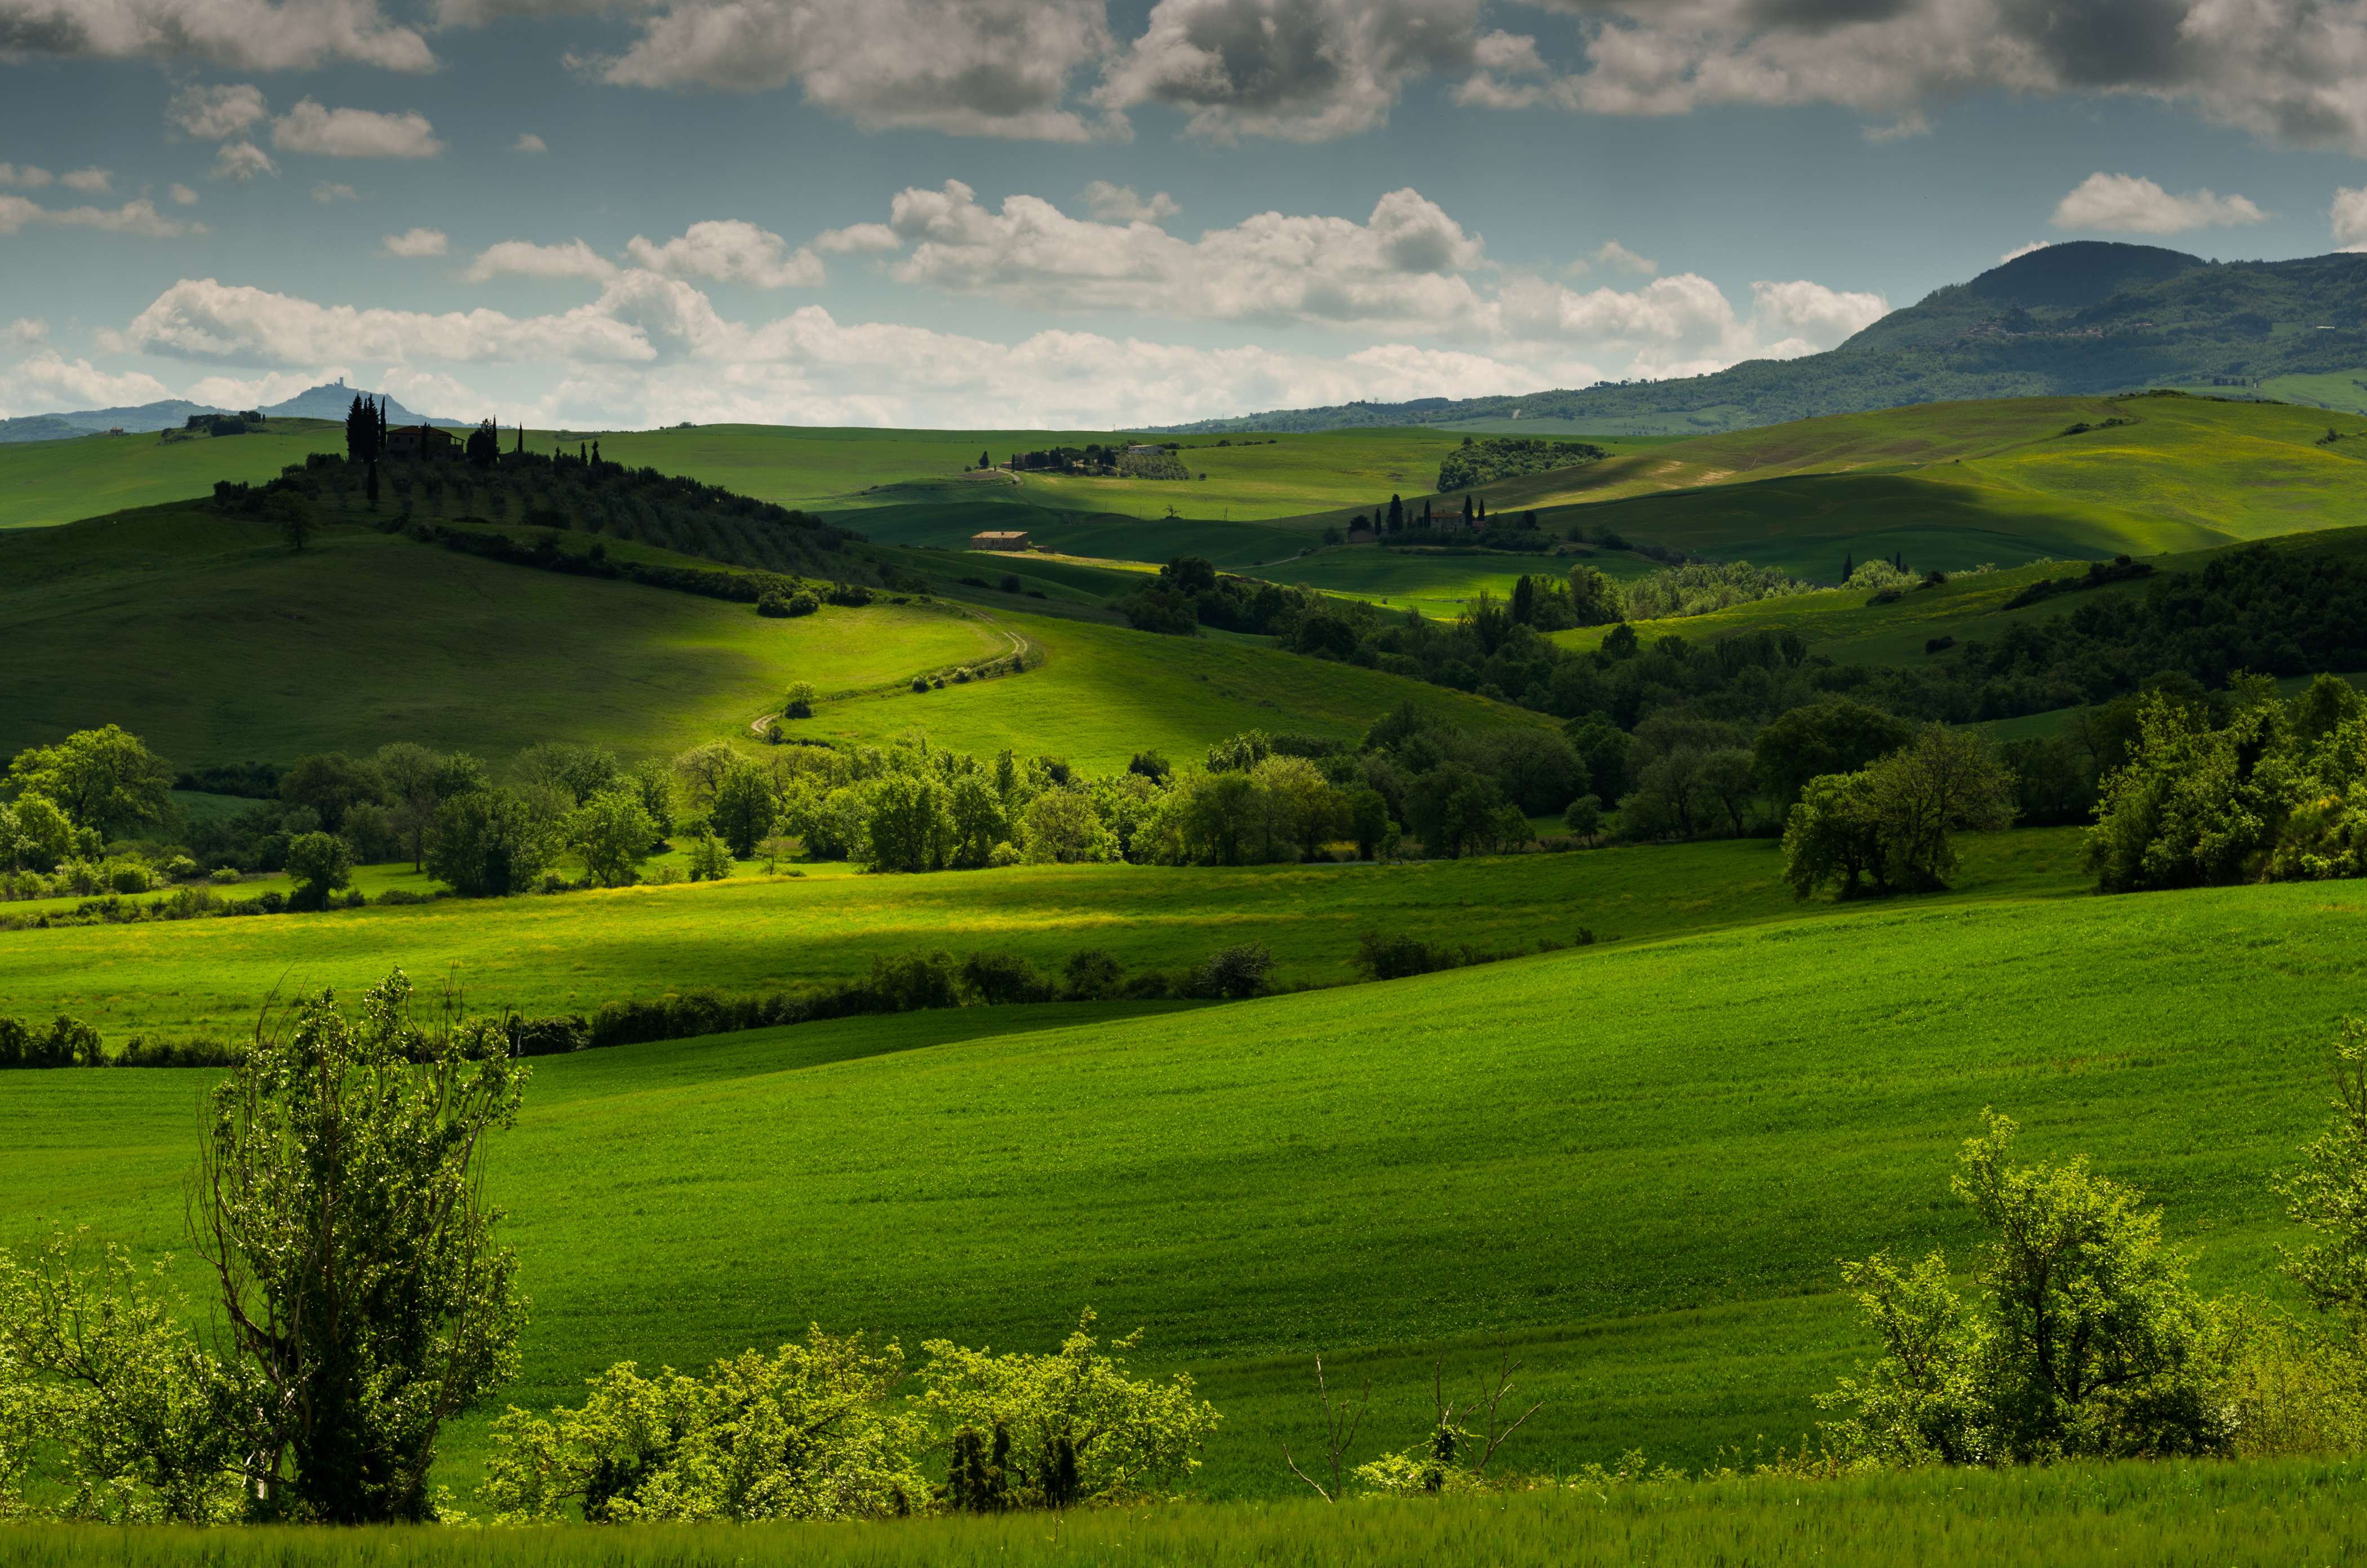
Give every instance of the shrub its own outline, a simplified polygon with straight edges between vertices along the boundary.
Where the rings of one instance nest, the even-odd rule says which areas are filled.
[[[860,585],[833,584],[826,595],[828,603],[844,608],[862,608],[869,605],[873,598],[872,591],[866,586]]]
[[[995,868],[1003,868],[1023,863],[1025,858],[1016,846],[1007,841],[995,843],[988,856],[988,866]]]
[[[924,952],[917,951],[892,958],[876,956],[866,985],[883,1011],[908,1011],[959,1006],[960,983],[952,956],[943,951]]]
[[[812,717],[812,708],[818,695],[813,682],[800,680],[791,683],[787,688],[782,717],[792,719],[805,719]]]
[[[1000,591],[1008,594],[1017,594],[1022,592],[1023,586],[1021,579],[1014,574],[1005,574],[997,585]]]
[[[567,1053],[584,1049],[591,1043],[589,1024],[581,1015],[534,1018],[513,1017],[504,1022],[513,1055],[530,1057]]]
[[[1178,987],[1169,975],[1157,971],[1142,971],[1127,977],[1120,988],[1118,994],[1128,1000],[1160,1000],[1181,994],[1187,994],[1188,991]]]
[[[1457,967],[1459,960],[1452,950],[1410,935],[1377,936],[1369,932],[1360,935],[1354,964],[1371,979],[1382,981],[1409,977]]]
[[[914,676],[910,684],[910,689],[915,693],[925,693],[931,689],[929,680],[926,676]]]
[[[136,862],[119,862],[110,867],[108,873],[108,886],[118,894],[138,894],[149,891],[150,880],[148,868]]]
[[[787,605],[787,613],[791,617],[803,617],[815,613],[820,607],[820,600],[810,592],[800,591],[789,597]]]
[[[967,999],[990,1006],[1052,1000],[1054,988],[1024,956],[1007,953],[973,953],[962,961],[959,971],[961,987]]]
[[[208,881],[213,884],[221,886],[235,885],[243,880],[243,873],[233,867],[224,866],[217,868],[208,874]]]
[[[1265,988],[1265,977],[1275,963],[1267,943],[1232,945],[1212,955],[1198,973],[1201,985],[1206,994],[1229,1000],[1259,995]]]
[[[398,888],[386,890],[378,895],[376,902],[381,905],[398,906],[416,904],[431,902],[427,895]]]
[[[769,591],[760,596],[755,607],[758,615],[769,618],[788,618],[792,613],[789,597],[776,591]]]
[[[1123,967],[1112,957],[1100,949],[1081,949],[1068,960],[1063,971],[1067,993],[1077,1000],[1098,1000],[1116,994],[1124,979]]]
[[[1595,835],[1602,828],[1603,804],[1598,795],[1587,794],[1579,797],[1570,802],[1564,813],[1564,824],[1571,833],[1582,837]]]

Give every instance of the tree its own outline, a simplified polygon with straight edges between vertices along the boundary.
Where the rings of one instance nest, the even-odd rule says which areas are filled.
[[[2294,802],[2296,778],[2283,705],[2274,699],[2273,687],[2251,691],[2224,729],[2212,729],[2207,711],[2158,691],[2146,695],[2137,711],[2139,736],[2131,760],[2101,781],[2096,824],[2087,835],[2089,869],[2098,873],[2100,890],[2113,892],[2228,884],[2255,879],[2264,868]]]
[[[1359,859],[1371,860],[1375,858],[1390,825],[1387,799],[1376,790],[1368,785],[1351,791],[1346,799],[1349,833],[1356,843]]]
[[[278,490],[269,494],[265,502],[265,513],[291,548],[301,552],[319,530],[319,518],[315,508],[308,497],[295,490]]]
[[[426,871],[465,897],[502,896],[528,888],[548,866],[551,848],[549,832],[516,794],[505,790],[483,787],[444,801],[425,848]]]
[[[1627,759],[1633,739],[1605,713],[1590,712],[1565,724],[1563,732],[1584,771],[1582,785],[1603,798],[1615,800],[1629,788]]]
[[[2279,1247],[2283,1272],[2297,1282],[2317,1310],[2340,1315],[2355,1336],[2367,1329],[2367,1023],[2348,1017],[2342,1021],[2330,1062],[2332,1117],[2321,1136],[2305,1148],[2303,1167],[2279,1176],[2275,1189],[2288,1200],[2288,1215],[2319,1238],[2296,1253]]]
[[[1495,783],[1461,762],[1444,762],[1417,777],[1406,798],[1409,825],[1432,855],[1455,858],[1488,841],[1501,798]]]
[[[544,742],[519,753],[511,765],[512,780],[521,788],[537,787],[564,794],[572,806],[580,807],[595,796],[618,788],[625,775],[615,755],[602,748],[561,742]]]
[[[756,845],[770,835],[779,816],[770,780],[763,770],[743,761],[724,774],[715,786],[709,816],[712,825],[738,858],[745,858],[753,854]]]
[[[674,759],[674,768],[692,803],[700,806],[711,803],[717,787],[725,776],[742,760],[737,751],[725,742],[713,741],[685,751]]]
[[[1535,580],[1529,574],[1523,574],[1515,584],[1511,600],[1510,611],[1512,620],[1522,625],[1530,625],[1534,621],[1536,606],[1536,591]]]
[[[2161,1244],[2159,1210],[2144,1209],[2136,1190],[2088,1171],[2084,1159],[2027,1166],[2011,1163],[2012,1120],[1984,1112],[1985,1132],[1965,1142],[1951,1189],[1976,1210],[1992,1233],[1975,1276],[1983,1294],[1969,1306],[1953,1290],[1942,1253],[1903,1271],[1885,1255],[1843,1268],[1844,1283],[1884,1343],[1884,1358],[1819,1402],[1854,1411],[1828,1431],[1842,1452],[1895,1464],[2040,1462],[2058,1458],[2169,1457],[2228,1452],[2236,1437],[2224,1403],[2214,1396],[2214,1314],[2187,1281],[2191,1260]]]
[[[1825,775],[1856,772],[1890,752],[1908,744],[1914,735],[1913,727],[1889,714],[1846,699],[1790,709],[1761,732],[1751,742],[1753,760],[1767,790],[1781,811],[1798,800],[1808,780]]]
[[[1942,891],[1956,862],[1950,834],[1958,829],[1993,831],[2010,826],[2015,806],[2014,780],[1977,734],[1932,723],[1920,732],[1910,745],[1887,755],[1867,768],[1869,804],[1883,837],[1886,869],[1893,881],[1912,891]]]
[[[813,705],[817,699],[817,689],[812,682],[800,680],[790,683],[787,690],[782,716],[791,719],[804,719],[812,717]]]
[[[1839,880],[1839,898],[1856,898],[1869,881],[1875,887],[1887,886],[1883,859],[1883,841],[1871,808],[1867,778],[1863,772],[1825,776],[1809,780],[1799,801],[1789,809],[1782,846],[1784,858],[1784,878],[1799,899],[1806,899],[1828,883]]]
[[[1747,832],[1752,806],[1760,790],[1760,779],[1754,768],[1751,753],[1738,747],[1727,747],[1710,751],[1703,759],[1698,777],[1699,790],[1725,813],[1731,830],[1738,837]]]
[[[1625,594],[1621,586],[1600,569],[1582,563],[1572,566],[1569,575],[1569,585],[1575,623],[1582,627],[1623,621],[1625,618]]]
[[[416,870],[424,864],[425,842],[436,821],[444,758],[427,748],[410,742],[393,742],[379,747],[371,763],[383,786],[384,797],[391,801],[390,824],[409,851]]]
[[[1392,494],[1386,515],[1386,528],[1390,533],[1401,532],[1405,526],[1405,510],[1399,494]]]
[[[1034,863],[1077,863],[1114,859],[1116,851],[1090,796],[1081,790],[1055,788],[1041,792],[1022,812],[1017,825],[1020,846],[1027,860]]]
[[[658,835],[656,825],[642,804],[638,790],[619,787],[594,796],[569,816],[565,827],[566,843],[583,858],[587,872],[607,888],[633,882]]]
[[[1528,815],[1557,814],[1591,783],[1586,767],[1568,739],[1550,731],[1523,726],[1508,726],[1481,733],[1474,738],[1474,764],[1495,779],[1501,791]]]
[[[5,858],[10,869],[28,869],[47,873],[74,852],[75,838],[74,827],[65,813],[42,795],[28,793],[19,797],[13,806],[0,805],[0,858]]]
[[[514,1127],[527,1070],[491,1022],[445,1016],[433,1034],[413,1021],[409,982],[399,970],[366,994],[359,1021],[344,1018],[328,991],[299,999],[292,1021],[259,1032],[244,1061],[215,1091],[195,1204],[199,1250],[218,1278],[229,1334],[259,1383],[245,1467],[255,1513],[287,1512],[337,1525],[431,1517],[426,1482],[441,1426],[514,1375],[527,1303],[516,1289],[515,1256],[493,1238],[502,1212],[484,1202],[477,1163],[487,1133]],[[277,1487],[287,1465],[288,1507]]]
[[[280,778],[279,792],[282,801],[293,807],[311,808],[330,832],[341,831],[347,812],[357,803],[383,803],[387,795],[385,780],[370,763],[357,760],[340,751],[304,756]]]
[[[351,403],[345,421],[345,434],[348,461],[354,463],[374,463],[379,449],[378,436],[379,426],[375,410],[369,407],[360,394],[357,393]]]
[[[298,835],[289,841],[284,866],[296,885],[289,898],[289,908],[304,911],[317,911],[324,908],[330,893],[351,883],[351,861],[346,844],[331,833],[317,832]]]
[[[915,872],[941,869],[949,862],[954,846],[953,824],[946,787],[933,776],[893,772],[877,780],[870,791],[866,824],[874,869]]]
[[[493,422],[489,419],[482,422],[467,438],[466,458],[471,465],[481,469],[493,466],[499,459],[498,433]]]
[[[22,794],[40,795],[62,811],[76,827],[93,829],[103,838],[119,837],[131,829],[163,817],[169,806],[173,770],[134,737],[111,723],[100,729],[74,733],[55,746],[29,748],[18,754],[11,765],[7,781]]]

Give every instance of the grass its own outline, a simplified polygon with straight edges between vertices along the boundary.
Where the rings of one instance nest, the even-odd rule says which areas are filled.
[[[1058,750],[1094,771],[1120,767],[1140,748],[1188,756],[1242,728],[1355,735],[1400,700],[1433,689],[1395,676],[1217,639],[1173,639],[1021,613],[1000,605],[985,611],[940,603],[824,608],[811,617],[771,620],[742,604],[506,565],[357,528],[332,528],[306,552],[290,553],[262,526],[197,508],[164,507],[0,537],[0,617],[11,651],[0,666],[0,756],[102,722],[120,722],[177,765],[276,759],[410,738],[500,759],[538,741],[565,738],[643,755],[746,732],[793,679],[811,679],[828,696],[867,690],[879,694],[825,705],[814,726],[831,735],[882,741],[919,725],[960,750]],[[901,688],[912,674],[1002,656],[1017,637],[1034,642],[1049,662],[1022,676],[917,696]],[[1535,722],[1514,708],[1439,693],[1467,724]]]
[[[1272,945],[1284,985],[1348,982],[1358,934],[1431,919],[1434,939],[1502,949],[1590,928],[1608,942],[1629,942],[1732,925],[1801,918],[1770,842],[1727,843],[1450,862],[1219,869],[1054,865],[912,876],[763,878],[748,864],[733,881],[259,917],[0,932],[0,1015],[83,1017],[112,1041],[140,1031],[243,1032],[268,993],[328,985],[353,991],[399,963],[419,977],[453,975],[479,1006],[538,1014],[591,1010],[605,1000],[701,986],[746,991],[834,982],[866,972],[872,957],[923,948],[1012,949],[1050,966],[1082,947],[1103,947],[1131,969],[1194,964],[1219,947],[1253,939]],[[2056,828],[1970,839],[1960,898],[2062,896],[2083,892],[2075,831]],[[404,865],[367,869],[365,892],[433,885]]]
[[[2362,1549],[2361,1469],[2353,1462],[2069,1465],[2007,1472],[1925,1471],[1811,1484],[1762,1481],[1554,1487],[1494,1498],[1363,1502],[1331,1509],[1310,1496],[1280,1503],[1202,1504],[1041,1516],[925,1519],[888,1526],[766,1526],[473,1532],[428,1528],[214,1531],[17,1527],[12,1560],[28,1568],[98,1563],[119,1568],[239,1568],[316,1563],[342,1568],[606,1568],[662,1562],[685,1568],[1195,1568],[1284,1562],[1315,1568],[1416,1562],[1440,1568],[1558,1568],[1570,1564],[1888,1565],[1972,1562],[2004,1568],[2137,1568],[2156,1564],[2319,1563],[2349,1561]]]
[[[301,462],[310,451],[344,450],[342,427],[325,421],[274,419],[262,431],[233,437],[199,437],[166,441],[158,434],[87,437],[51,441],[0,443],[0,530],[51,526],[121,509],[153,506],[210,492],[216,480],[257,483],[277,476],[284,465]]]
[[[1047,1347],[1088,1303],[1114,1328],[1149,1327],[1148,1362],[1190,1369],[1227,1418],[1202,1483],[1212,1495],[1284,1495],[1281,1443],[1305,1444],[1314,1425],[1308,1358],[1376,1392],[1359,1456],[1413,1441],[1425,1424],[1433,1359],[1462,1386],[1508,1344],[1545,1406],[1512,1462],[1561,1470],[1635,1446],[1688,1466],[1808,1427],[1812,1395],[1866,1351],[1835,1282],[1835,1260],[1880,1249],[1966,1251],[1974,1231],[1944,1189],[1954,1149],[1989,1105],[2023,1120],[2028,1155],[2084,1153],[2161,1199],[2173,1241],[2203,1245],[2202,1283],[2276,1292],[2270,1244],[2292,1234],[2266,1182],[2320,1119],[2324,1042],[2367,978],[2367,907],[2338,888],[2285,886],[2127,898],[1909,900],[1569,951],[1414,980],[1116,1019],[1044,1008],[1027,1030],[930,1042],[933,1019],[858,1020],[540,1062],[522,1124],[496,1151],[491,1175],[536,1304],[515,1399],[535,1405],[574,1396],[584,1375],[617,1358],[686,1367],[824,1324]],[[0,1145],[10,1164],[0,1234],[49,1213],[155,1252],[177,1247],[199,1074],[67,1072],[21,1075],[0,1101]],[[1490,918],[1434,881],[1408,886],[1396,917],[1454,937]],[[14,933],[5,949],[47,955],[46,975],[89,960],[91,933]],[[821,961],[846,943],[828,920],[805,920],[754,947]],[[168,930],[193,951],[177,981],[205,983],[225,926],[271,927],[256,920]],[[481,1418],[454,1432],[443,1476],[467,1485],[481,1451]],[[107,974],[176,983],[161,955],[115,948]],[[515,938],[523,963],[579,958],[549,926]],[[326,917],[358,972],[374,927]],[[633,962],[690,962],[707,944],[678,943]],[[1530,930],[1556,931],[1575,912],[1561,899]]]

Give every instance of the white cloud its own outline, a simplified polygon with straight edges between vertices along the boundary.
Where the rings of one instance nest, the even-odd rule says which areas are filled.
[[[979,204],[970,187],[951,180],[940,190],[908,188],[893,199],[889,228],[915,247],[892,271],[897,279],[957,294],[983,295],[1047,309],[1117,309],[1220,320],[1291,321],[1436,329],[1468,324],[1482,309],[1479,299],[1459,272],[1482,265],[1484,243],[1417,192],[1408,188],[1384,195],[1365,224],[1341,218],[1258,214],[1232,229],[1208,231],[1193,243],[1140,222],[1119,225],[1072,219],[1039,198],[1014,194],[992,214]]]
[[[1772,330],[1819,348],[1834,347],[1889,312],[1886,299],[1876,293],[1838,291],[1806,279],[1785,282],[1753,282],[1754,321],[1761,335]]]
[[[537,154],[547,153],[549,148],[543,138],[532,133],[522,133],[509,150],[513,153]]]
[[[185,389],[180,395],[190,401],[227,408],[253,409],[281,402],[314,386],[335,381],[342,372],[336,367],[291,372],[271,371],[258,378],[243,378],[218,375],[202,378]]]
[[[418,31],[386,22],[373,0],[0,0],[0,54],[105,58],[196,59],[239,70],[301,70],[335,62],[361,63],[396,71],[425,71],[437,63]]]
[[[157,212],[152,201],[144,199],[130,201],[115,210],[84,207],[63,210],[43,208],[25,198],[0,195],[0,235],[12,234],[28,226],[79,227],[153,237],[174,237],[191,233],[204,233],[202,226],[164,218]]]
[[[1310,142],[1363,132],[1382,123],[1410,81],[1428,73],[1466,68],[1472,61],[1479,0],[1158,0],[1143,33],[1109,69],[1093,101],[1115,111],[1159,102],[1188,112],[1188,131],[1227,142],[1247,133]]]
[[[448,242],[446,233],[429,228],[415,227],[400,235],[390,234],[384,237],[382,254],[390,256],[410,258],[442,256],[447,253]]]
[[[2345,250],[2367,249],[2367,187],[2337,187],[2328,214],[2333,236]]]
[[[1103,0],[674,0],[642,24],[640,37],[620,56],[570,56],[575,68],[610,84],[671,89],[774,90],[795,81],[807,100],[872,128],[919,127],[952,133],[1073,142],[1126,131],[1122,120],[1096,126],[1063,105],[1072,75],[1111,50]],[[476,21],[513,11],[576,8],[570,3],[518,6],[500,0],[447,0],[440,14],[448,21]]]
[[[347,108],[331,110],[308,97],[273,123],[273,145],[282,151],[341,157],[425,158],[440,153],[445,145],[434,137],[430,122],[418,113],[391,114]]]
[[[277,176],[278,168],[268,155],[252,142],[229,142],[220,148],[210,176],[216,179],[227,178],[244,185],[260,173]]]
[[[900,248],[902,241],[892,228],[881,223],[859,223],[842,229],[823,231],[812,243],[812,249],[824,254],[849,254],[893,251]]]
[[[86,359],[67,360],[53,350],[43,349],[0,371],[0,417],[85,408],[138,405],[164,399],[172,395],[161,381],[143,372],[113,374],[96,369]]]
[[[54,176],[47,170],[35,166],[0,163],[0,187],[13,187],[26,188],[39,188],[52,183]]]
[[[2031,242],[1999,255],[1998,265],[2002,266],[2026,255],[2030,255],[2048,247],[2049,242]]]
[[[2265,216],[2250,200],[2239,195],[2222,198],[2206,188],[2174,197],[2150,179],[2097,171],[2062,199],[2049,222],[2058,229],[2167,235],[2198,228],[2259,223]]]
[[[327,204],[339,200],[357,201],[362,199],[355,187],[348,184],[323,180],[315,183],[311,191],[312,199],[317,203]]]
[[[1591,255],[1592,265],[1614,267],[1641,276],[1653,276],[1659,271],[1658,263],[1636,253],[1614,239],[1607,242]]]
[[[356,359],[512,362],[546,360],[646,361],[658,358],[649,338],[666,312],[606,295],[598,305],[523,321],[489,310],[436,314],[386,309],[325,305],[249,287],[186,279],[167,289],[108,346],[197,361],[263,367],[303,367]],[[696,310],[678,306],[674,317],[695,318]]]
[[[505,277],[549,279],[578,278],[605,281],[617,277],[619,268],[589,248],[580,238],[563,245],[539,245],[525,241],[506,241],[494,244],[480,255],[465,275],[469,280],[481,282]]]
[[[168,121],[196,140],[221,142],[243,138],[253,125],[266,118],[267,111],[265,97],[259,88],[250,84],[190,87],[174,96],[165,111]]]
[[[48,329],[46,320],[19,317],[8,326],[0,330],[0,343],[17,347],[28,347],[46,339]]]
[[[819,287],[826,280],[824,265],[810,247],[788,253],[784,238],[741,220],[699,222],[690,225],[685,234],[659,245],[638,234],[628,244],[627,252],[636,266],[667,276],[738,283],[757,288]]]
[[[1165,191],[1159,192],[1145,201],[1131,187],[1096,179],[1085,187],[1082,195],[1093,217],[1106,222],[1141,222],[1156,224],[1182,210],[1179,205]]]
[[[61,176],[61,183],[72,189],[93,195],[111,194],[111,171],[95,167],[90,167],[68,172]]]
[[[189,187],[176,182],[168,187],[168,198],[177,205],[188,206],[197,204],[199,199],[198,193]]]

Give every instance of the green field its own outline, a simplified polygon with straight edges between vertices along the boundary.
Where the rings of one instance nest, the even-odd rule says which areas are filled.
[[[0,623],[9,628],[10,657],[0,665],[0,754],[113,721],[180,765],[293,757],[323,749],[370,750],[391,739],[420,739],[499,759],[542,740],[570,739],[646,755],[745,731],[794,679],[866,696],[826,704],[812,725],[830,736],[881,741],[920,725],[957,750],[1059,749],[1081,766],[1105,772],[1144,748],[1191,756],[1221,737],[1251,727],[1353,736],[1410,695],[1436,700],[1470,724],[1536,722],[1523,711],[1375,672],[1215,639],[1178,640],[1018,612],[944,605],[883,605],[770,620],[742,604],[502,564],[356,528],[334,528],[304,553],[289,552],[262,526],[198,509],[164,509],[0,538]],[[1007,654],[1015,637],[1036,645],[1045,662],[1024,676],[918,695],[901,689],[912,674]]]
[[[302,462],[309,452],[344,449],[343,429],[322,420],[270,420],[262,431],[232,437],[198,437],[166,442],[158,435],[96,436],[55,441],[0,443],[0,530],[64,523],[125,508],[154,506],[210,493],[216,481],[258,483],[277,476],[285,465]]]
[[[1988,1105],[2021,1118],[2031,1154],[2082,1152],[2164,1200],[2172,1238],[2203,1245],[2202,1281],[2277,1293],[2270,1244],[2291,1234],[2265,1179],[2318,1121],[2324,1042],[2367,978],[2367,904],[2319,886],[2136,897],[1908,901],[1547,955],[1410,981],[1115,1018],[1058,1006],[862,1019],[539,1062],[522,1128],[497,1150],[492,1174],[536,1304],[516,1398],[546,1403],[613,1358],[689,1366],[821,1323],[1007,1346],[1047,1346],[1086,1303],[1114,1325],[1147,1324],[1152,1359],[1191,1369],[1227,1418],[1202,1480],[1213,1495],[1287,1494],[1278,1445],[1307,1440],[1310,1355],[1376,1389],[1371,1447],[1409,1443],[1425,1425],[1431,1359],[1467,1381],[1501,1335],[1547,1402],[1514,1463],[1562,1469],[1636,1446],[1693,1466],[1761,1436],[1792,1441],[1815,1419],[1809,1398],[1866,1349],[1834,1281],[1838,1257],[1970,1242],[1968,1217],[1944,1192],[1954,1148]],[[177,1248],[198,1074],[64,1071],[19,1077],[0,1107],[11,1171],[0,1231],[53,1214],[154,1251]],[[51,977],[102,932],[17,932],[0,944]],[[1474,904],[1430,894],[1402,912],[1451,932]],[[220,944],[216,930],[306,924],[226,920],[165,929],[164,939]],[[482,1423],[454,1433],[445,1473],[471,1476]],[[169,960],[148,952],[137,971],[169,984]],[[836,947],[819,926],[792,952]],[[576,961],[553,941],[539,964]]]
[[[878,1525],[727,1526],[457,1533],[427,1527],[335,1530],[278,1528],[230,1534],[140,1528],[109,1530],[104,1560],[121,1568],[280,1568],[316,1563],[349,1568],[612,1568],[623,1562],[660,1562],[685,1568],[1206,1568],[1252,1562],[1333,1568],[1415,1562],[1439,1568],[1624,1568],[1629,1564],[1897,1565],[1972,1562],[1999,1568],[2130,1568],[2134,1565],[2334,1563],[2355,1558],[2364,1537],[2360,1466],[2333,1462],[2061,1465],[2023,1471],[1918,1472],[1808,1483],[1779,1479],[1600,1484],[1582,1480],[1505,1497],[1374,1501],[1331,1509],[1315,1499],[1136,1508],[1065,1515],[1051,1528],[1036,1516],[970,1517]],[[85,1563],[96,1556],[89,1529],[18,1526],[12,1560],[28,1568]]]

